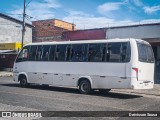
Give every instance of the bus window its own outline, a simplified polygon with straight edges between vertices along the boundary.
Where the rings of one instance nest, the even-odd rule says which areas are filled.
[[[149,45],[140,43],[141,42],[137,42],[138,47],[139,61],[144,62],[152,62],[150,63],[154,62],[154,55],[152,49],[153,48]]]
[[[38,46],[36,53],[36,61],[41,61],[42,57],[42,46]]]
[[[42,61],[48,61],[49,57],[49,52],[50,46],[49,45],[45,45],[44,47],[43,45],[42,54]]]
[[[71,51],[71,61],[74,62],[80,62],[88,60],[87,59],[87,55],[86,57],[87,53],[87,48],[88,44],[76,44],[74,45],[73,43]]]
[[[57,45],[57,47],[55,53],[55,60],[58,61],[65,61],[66,51],[66,49],[67,45]]]
[[[95,62],[99,62],[104,61],[105,53],[104,54],[105,48],[105,44],[89,44],[89,48],[88,61]]]
[[[122,43],[121,52],[121,62],[129,62],[130,60],[131,51],[130,44],[129,42],[124,42],[126,43]]]
[[[88,52],[87,54],[88,50],[88,44],[84,44],[83,46],[82,44],[82,57],[81,61],[85,62],[88,61]]]
[[[101,46],[102,56],[102,61],[106,61],[106,56],[107,58],[106,54],[107,56],[106,52],[107,54],[106,49],[107,51],[106,46],[106,44],[104,44]]]
[[[35,61],[36,59],[36,54],[37,46],[33,45],[35,46],[31,46],[29,53],[29,61]]]
[[[16,58],[16,62],[20,62],[27,61],[29,57],[29,46],[25,46],[27,47],[24,47],[22,51],[20,53],[17,59]]]
[[[67,45],[66,50],[66,61],[70,61],[71,48],[71,45]]]
[[[110,43],[108,44],[107,57],[107,61],[110,62],[121,62],[121,52],[120,51],[121,47],[121,43]]]
[[[77,45],[79,44],[74,45],[73,43],[72,47],[71,56],[71,61],[73,62],[77,62],[81,61],[82,57],[82,45]]]
[[[50,48],[49,55],[49,61],[54,61],[55,59],[55,50],[56,46],[54,45],[53,44]]]

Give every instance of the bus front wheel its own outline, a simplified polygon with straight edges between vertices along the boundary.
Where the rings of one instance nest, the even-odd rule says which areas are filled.
[[[85,94],[90,94],[91,92],[91,85],[89,81],[87,80],[82,80],[79,84],[79,89],[80,93]]]
[[[29,82],[28,84],[26,77],[20,77],[20,86],[23,87],[28,87],[29,86]]]

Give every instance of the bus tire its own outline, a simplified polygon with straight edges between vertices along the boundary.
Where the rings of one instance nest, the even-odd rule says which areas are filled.
[[[20,77],[20,81],[19,79],[20,83],[20,86],[23,87],[28,87],[29,86],[29,82],[28,84],[27,80],[25,76]]]
[[[80,93],[85,94],[90,94],[91,92],[92,91],[90,82],[87,80],[83,80],[81,81],[80,81],[79,85],[79,89]]]
[[[111,89],[99,89],[100,94],[108,94]]]

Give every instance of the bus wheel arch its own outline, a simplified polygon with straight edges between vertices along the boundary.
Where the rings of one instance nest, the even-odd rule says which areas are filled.
[[[28,83],[26,75],[22,74],[20,74],[18,78],[19,83],[20,81],[20,86],[23,87],[28,87],[29,85],[29,83]]]
[[[78,82],[78,86],[80,93],[85,94],[90,94],[92,90],[91,83],[90,79],[86,78],[87,77],[83,77],[79,79]]]

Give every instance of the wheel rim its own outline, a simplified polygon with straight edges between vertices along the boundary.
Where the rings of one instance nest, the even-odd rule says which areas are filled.
[[[26,80],[24,79],[22,79],[21,82],[22,85],[25,85],[26,84]]]
[[[82,83],[81,88],[81,89],[83,92],[87,92],[89,88],[89,85],[86,83]]]

